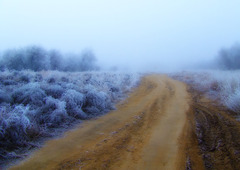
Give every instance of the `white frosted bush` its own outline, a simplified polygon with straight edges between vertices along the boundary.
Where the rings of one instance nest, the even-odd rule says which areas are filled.
[[[25,71],[5,71],[0,73],[0,161],[15,158],[25,150],[21,148],[26,148],[26,150],[34,146],[35,142],[42,138],[56,135],[56,133],[63,131],[67,128],[80,120],[90,119],[90,118],[104,114],[113,109],[116,102],[127,96],[126,93],[130,91],[132,87],[136,86],[140,78],[139,74],[118,73],[96,72],[76,72],[72,73],[55,71],[43,71],[39,72]]]
[[[112,109],[112,105],[110,100],[106,93],[102,92],[98,92],[95,90],[90,90],[86,95],[86,99],[85,110],[90,113],[93,114],[102,113],[106,111],[109,111],[109,109]]]
[[[8,94],[7,92],[0,89],[0,103],[4,102],[9,103],[13,100],[12,99],[10,95],[9,96],[9,92]]]
[[[40,87],[45,91],[46,95],[51,96],[55,98],[61,98],[61,97],[64,92],[65,91],[63,87],[59,85],[55,85],[54,83],[54,85],[50,85],[50,87],[48,84],[44,84]]]
[[[226,106],[232,110],[240,112],[240,89],[237,90],[232,94],[228,96],[225,100]]]
[[[175,77],[190,84],[196,89],[205,92],[211,97],[215,99],[219,99],[222,104],[226,106],[230,109],[240,114],[240,71],[223,71],[209,70],[205,70],[203,71],[202,71],[183,72],[179,74],[175,74],[174,77]]]
[[[56,127],[60,125],[60,124],[66,122],[68,117],[65,107],[66,109],[66,103],[57,99],[55,99],[50,96],[45,98],[44,104],[38,111],[37,115],[36,116],[37,121],[38,119],[39,124],[43,124],[48,126],[51,127]]]
[[[13,91],[12,96],[14,103],[22,104],[26,105],[30,105],[35,107],[39,107],[43,105],[43,98],[47,96],[46,95],[45,92],[41,89],[39,84],[37,83],[30,83],[25,85]]]
[[[63,95],[61,99],[62,100],[66,102],[66,106],[67,112],[69,115],[79,119],[83,119],[87,118],[87,114],[82,111],[82,107],[85,102],[85,98],[83,94],[74,90],[67,90]]]
[[[15,147],[16,148],[20,146],[23,146],[25,142],[27,137],[26,130],[30,125],[30,121],[28,117],[26,116],[29,108],[22,105],[18,105],[13,109],[7,113],[7,109],[3,107],[1,109],[0,116],[1,120],[0,122],[1,142],[0,144],[2,148],[7,149],[11,147]]]

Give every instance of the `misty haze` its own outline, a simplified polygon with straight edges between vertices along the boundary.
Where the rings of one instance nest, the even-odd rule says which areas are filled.
[[[0,154],[0,169],[240,169],[240,163],[240,63],[240,9],[240,1],[195,0],[170,1],[154,0],[147,1],[127,0],[118,1],[108,0],[62,1],[0,0]]]

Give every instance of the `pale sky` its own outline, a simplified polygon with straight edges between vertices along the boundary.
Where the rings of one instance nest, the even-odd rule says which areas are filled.
[[[220,48],[224,47],[228,47],[237,42],[240,42],[240,0],[129,0],[23,0],[0,0],[0,52],[10,48],[19,48],[31,45],[39,45],[47,49],[57,49],[64,53],[79,53],[86,48],[91,48],[96,55],[100,63],[107,66],[114,65],[118,65],[123,68],[152,70],[171,69],[199,61],[211,59],[215,57]]]

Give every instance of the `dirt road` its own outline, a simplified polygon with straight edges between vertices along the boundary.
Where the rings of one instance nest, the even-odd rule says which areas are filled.
[[[29,159],[11,169],[185,169],[186,161],[185,144],[186,133],[188,128],[187,119],[187,113],[189,109],[189,102],[190,98],[186,88],[186,85],[178,81],[173,80],[163,75],[153,75],[143,78],[141,85],[133,92],[127,100],[117,106],[117,110],[111,112],[97,119],[88,121],[80,125],[80,127],[65,134],[62,138],[54,140],[48,141],[44,147],[34,153]]]

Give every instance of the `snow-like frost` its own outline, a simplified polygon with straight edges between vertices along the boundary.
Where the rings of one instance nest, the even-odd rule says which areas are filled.
[[[240,72],[239,70],[233,71],[225,71],[209,70],[205,70],[203,71],[194,71],[184,72],[176,74],[173,74],[174,77],[186,82],[190,84],[196,89],[206,93],[212,98],[220,100],[221,103],[230,109],[240,114]]]
[[[67,121],[68,116],[66,110],[66,103],[57,99],[55,99],[50,96],[49,96],[45,98],[44,104],[39,110],[36,119],[38,119],[39,123],[39,124],[43,124],[48,126],[51,127],[58,127],[60,124],[65,122],[66,121]]]
[[[12,96],[14,104],[15,103],[27,105],[31,105],[35,107],[39,107],[43,105],[43,98],[47,96],[46,95],[45,92],[41,89],[39,84],[37,83],[30,83],[25,85],[13,91]]]
[[[89,90],[86,95],[86,99],[85,110],[90,113],[92,114],[103,113],[107,111],[110,111],[108,110],[113,108],[112,107],[111,101],[107,95],[107,94],[101,91],[102,92],[97,92],[97,91],[93,89],[94,90]]]
[[[74,117],[75,118],[82,119],[86,119],[87,117],[86,112],[85,114],[82,110],[82,107],[85,102],[85,98],[84,95],[79,92],[75,91],[77,90],[73,90],[69,89],[71,90],[67,90],[63,95],[61,99],[66,102],[66,106],[67,112],[69,115]]]
[[[40,87],[45,91],[45,93],[49,96],[51,96],[55,98],[61,98],[61,97],[64,92],[65,91],[63,87],[57,84],[52,85],[44,84]]]
[[[137,85],[140,79],[140,74],[97,72],[74,72],[74,73],[54,71],[48,71],[34,72],[24,70],[26,71],[8,71],[0,72],[0,163],[5,160],[19,157],[23,150],[22,147],[28,149],[35,145],[33,143],[44,137],[54,136],[56,132],[62,131],[80,120],[83,120],[102,115],[113,109],[116,102],[127,97],[127,92]]]
[[[12,99],[11,97],[7,92],[0,89],[0,103],[4,102],[9,103],[13,100]]]

